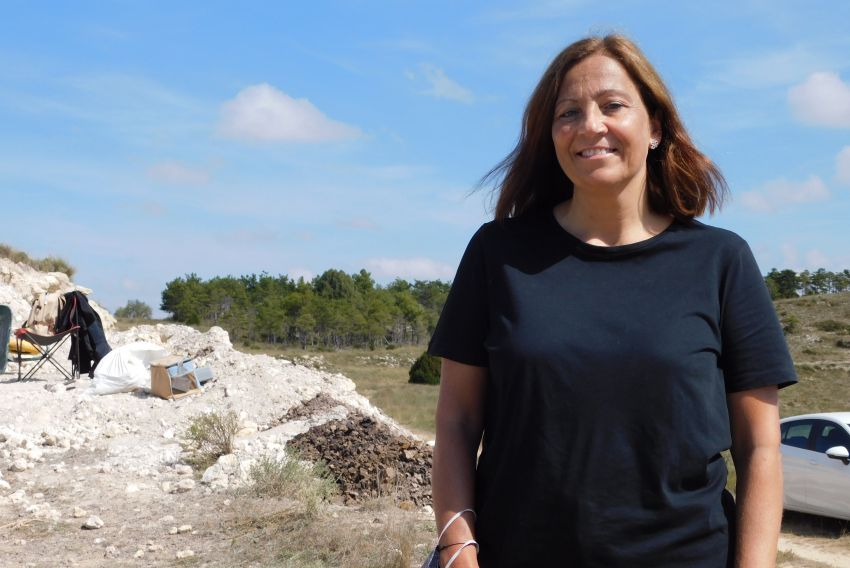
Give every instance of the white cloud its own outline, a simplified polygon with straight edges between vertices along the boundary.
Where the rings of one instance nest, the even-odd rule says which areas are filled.
[[[836,128],[850,128],[850,85],[842,81],[837,74],[829,72],[818,72],[810,75],[806,81],[791,88],[788,93],[788,100],[793,112],[798,119],[805,123]]]
[[[191,167],[177,161],[165,161],[155,164],[146,170],[146,174],[149,179],[157,182],[175,185],[202,185],[207,183],[211,180],[209,173],[203,170]]]
[[[422,93],[433,97],[452,100],[468,104],[474,103],[475,98],[472,92],[447,76],[444,71],[440,68],[431,64],[423,63],[420,68],[429,87]]]
[[[836,158],[836,177],[838,181],[846,184],[850,184],[850,146],[845,146],[839,153]]]
[[[384,278],[393,278],[398,277],[408,279],[418,279],[431,280],[436,279],[449,280],[453,278],[455,273],[455,267],[425,257],[399,258],[382,258],[367,259],[366,264],[367,268],[377,276]]]
[[[799,255],[795,245],[788,243],[783,243],[781,246],[781,254],[783,262],[781,266],[785,267],[794,268],[798,267]]]
[[[758,189],[743,193],[740,200],[746,208],[762,212],[773,212],[786,206],[813,202],[824,201],[830,197],[830,192],[819,176],[813,176],[802,182],[792,182],[785,179],[780,179],[768,182]]]
[[[745,54],[737,54],[733,57],[709,63],[715,71],[710,75],[713,82],[738,88],[748,88],[753,89],[785,86],[801,80],[808,75],[825,67],[839,66],[842,62],[834,57],[828,58],[823,54],[805,46],[798,45],[779,49]]]
[[[813,249],[806,253],[806,263],[811,268],[824,268],[831,265],[830,258],[823,252],[817,249]]]
[[[247,87],[238,93],[235,98],[224,103],[221,108],[219,131],[223,136],[243,140],[268,141],[318,142],[354,138],[360,136],[360,129],[331,119],[326,116],[307,99],[296,99],[268,84],[264,83]]]

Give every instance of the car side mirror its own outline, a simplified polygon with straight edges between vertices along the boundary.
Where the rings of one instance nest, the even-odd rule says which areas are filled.
[[[841,460],[845,465],[850,464],[850,453],[846,447],[842,446],[837,446],[829,448],[826,452],[826,454],[829,458]]]

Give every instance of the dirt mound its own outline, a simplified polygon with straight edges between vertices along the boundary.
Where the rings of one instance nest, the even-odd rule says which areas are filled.
[[[340,487],[344,498],[347,502],[392,495],[400,502],[409,501],[419,506],[431,504],[430,474],[432,459],[432,450],[430,446],[413,438],[393,433],[387,426],[359,413],[352,413],[344,420],[335,420],[327,422],[293,438],[288,445],[298,450],[304,459],[325,461]]]

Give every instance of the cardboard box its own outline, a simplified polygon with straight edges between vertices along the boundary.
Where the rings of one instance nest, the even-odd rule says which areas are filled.
[[[193,360],[178,356],[168,356],[151,362],[150,366],[151,372],[151,393],[165,399],[177,399],[190,394],[200,392],[200,386],[194,374],[195,366]]]

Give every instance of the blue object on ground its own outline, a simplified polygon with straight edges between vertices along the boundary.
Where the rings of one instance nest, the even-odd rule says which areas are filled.
[[[9,349],[9,344],[11,336],[12,316],[11,309],[5,305],[0,305],[0,354],[2,354],[2,358],[0,358],[0,373],[4,373],[8,359]]]

